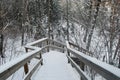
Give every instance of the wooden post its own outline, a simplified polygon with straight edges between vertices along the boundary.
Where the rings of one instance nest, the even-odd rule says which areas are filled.
[[[68,49],[67,50],[67,54],[70,58],[70,53]],[[68,58],[68,63],[70,63],[69,59]]]
[[[63,54],[64,52],[64,45],[63,47]]]
[[[80,61],[80,67],[82,70],[83,72],[84,70],[85,64],[84,63]],[[84,80],[81,76],[80,80]]]
[[[54,40],[52,44],[54,45]]]
[[[29,70],[27,62],[24,66],[24,71],[26,75],[29,71]],[[28,48],[25,48],[26,52],[28,52]]]
[[[40,51],[40,59],[42,59],[42,55]],[[41,65],[43,65],[43,61],[42,60]]]
[[[47,40],[47,45],[49,45],[49,40]],[[49,46],[47,49],[47,52],[49,52]]]

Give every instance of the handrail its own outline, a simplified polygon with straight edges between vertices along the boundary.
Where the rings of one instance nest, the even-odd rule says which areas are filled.
[[[27,44],[26,47],[33,46],[37,44],[45,41],[49,39],[47,38],[43,38],[38,40]]]
[[[28,68],[27,62],[28,62],[33,58],[34,58],[38,55],[40,55],[39,62],[35,66],[30,72],[26,71],[25,70],[26,76],[25,75],[24,80],[30,80],[30,78],[35,71],[41,63],[42,66],[42,61],[41,52],[43,49],[50,48],[54,48],[59,49],[64,51],[65,49],[63,48],[66,46],[61,43],[57,41],[51,40],[47,38],[43,38],[43,39],[38,40],[30,43],[25,46],[25,48],[27,52],[27,54],[25,54],[21,56],[18,58],[16,58],[16,59],[9,62],[1,66],[0,67],[0,80],[5,80],[15,72],[23,66]],[[40,48],[41,47],[37,47],[34,45],[41,43],[42,45],[42,42],[46,42],[47,44],[43,46]],[[62,47],[60,47],[56,45],[55,47],[55,44],[51,44],[48,42],[52,41],[56,43],[62,45],[60,46],[64,46]],[[33,50],[29,52],[28,51],[28,49]]]
[[[70,42],[69,41],[69,45],[75,47],[79,49],[77,50],[86,54],[90,54],[88,55],[93,54],[92,52],[87,50],[82,47],[80,47],[77,45]]]
[[[4,65],[0,67],[0,80],[5,80],[12,74],[20,68],[26,63],[36,56],[37,54],[38,56],[39,52],[44,48],[37,50],[33,51],[28,54],[25,54],[21,56],[22,57],[15,59],[17,60],[13,60]]]
[[[36,44],[47,40],[47,38],[43,38],[45,39],[41,39],[31,43],[27,44],[28,45],[24,47],[32,50],[34,51],[28,52],[28,53],[23,55],[18,58],[16,58],[16,59],[9,62],[1,66],[0,67],[0,80],[5,80],[10,76],[16,71],[24,65],[33,58],[37,56],[36,55],[40,54],[41,50],[45,49],[47,46],[40,48],[34,46],[32,46]],[[39,62],[40,63],[42,63],[42,57]],[[26,78],[25,80],[27,80]]]
[[[88,75],[87,77],[84,71],[82,71],[82,70],[71,58],[71,57],[67,55],[67,57],[70,61],[72,65],[73,65],[80,75],[80,77],[81,75],[83,80],[88,80],[89,79]]]
[[[113,66],[103,62],[91,57],[80,52],[74,49],[70,48],[69,43],[67,40],[66,44],[67,42],[67,48],[70,53],[71,51],[71,55],[72,54],[75,56],[81,61],[85,64],[90,67],[97,72],[102,76],[108,80],[120,80],[120,69],[117,68]]]
[[[49,41],[51,41],[55,43],[55,42],[65,47],[66,47],[66,43],[59,42],[54,40],[49,39]]]
[[[55,48],[60,50],[64,52],[66,49],[68,53],[69,52],[71,53],[68,55],[67,54],[68,59],[71,63],[76,69],[81,76],[82,78],[82,80],[89,80],[84,71],[77,66],[80,66],[76,64],[74,60],[72,60],[71,56],[70,54],[72,54],[73,55],[81,61],[81,62],[90,67],[102,76],[108,80],[120,80],[120,69],[119,69],[108,64],[91,57],[85,54],[82,53],[84,52],[80,52],[76,50],[71,48],[69,43],[67,40],[66,45],[60,42],[45,38],[38,40],[28,44],[25,46],[27,53],[28,54],[25,54],[15,60],[13,60],[2,66],[0,66],[0,80],[5,80],[11,75],[23,66],[28,64],[26,63],[28,62],[33,58],[34,58],[38,55],[40,55],[39,61],[31,71],[27,72],[25,73],[27,73],[25,77],[24,76],[24,80],[30,80],[30,78],[35,71],[41,63],[42,66],[42,58],[41,53],[43,49],[50,48],[48,49],[52,48],[55,49]],[[36,47],[35,45],[40,43],[41,45],[44,42],[48,43],[43,46],[41,47]],[[28,53],[28,49],[33,50],[29,52]],[[114,70],[111,70],[112,69]]]

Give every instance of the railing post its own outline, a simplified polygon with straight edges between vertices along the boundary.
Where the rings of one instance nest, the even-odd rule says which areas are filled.
[[[63,54],[64,52],[64,45],[63,47]]]
[[[53,40],[51,44],[54,46],[55,46],[55,42]],[[54,50],[54,49],[55,48],[51,49]]]
[[[85,64],[84,63],[80,61],[80,67],[82,70],[83,72],[84,70]],[[84,80],[81,76],[80,80]]]
[[[68,49],[67,50],[67,54],[70,58],[70,53]],[[70,63],[70,60],[68,58],[68,63]]]
[[[27,62],[24,66],[24,71],[26,75],[29,71],[29,70]],[[28,48],[25,48],[26,52],[28,52]]]
[[[49,52],[49,39],[47,39],[47,46],[48,44],[47,52]]]
[[[40,51],[40,59],[42,59],[42,55]],[[41,65],[43,65],[43,61],[42,60]]]

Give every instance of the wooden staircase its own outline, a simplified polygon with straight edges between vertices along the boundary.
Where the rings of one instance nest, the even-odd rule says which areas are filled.
[[[120,69],[119,69],[108,64],[100,61],[87,55],[87,54],[91,54],[92,53],[82,48],[78,47],[71,43],[67,41],[65,42],[67,43],[63,43],[46,38],[44,38],[39,40],[38,40],[34,42],[30,43],[25,46],[26,54],[23,55],[15,60],[13,60],[5,64],[0,67],[0,80],[5,80],[9,77],[19,69],[24,66],[24,71],[26,75],[23,79],[24,80],[31,80],[31,77],[38,67],[40,65],[44,65],[43,61],[42,54],[46,52],[49,52],[49,50],[56,50],[61,52],[65,52],[67,53],[66,55],[68,59],[68,63],[71,63],[72,65],[78,72],[81,77],[80,80],[89,80],[89,77],[85,75],[84,67],[87,66],[91,68],[106,79],[109,80],[120,80]],[[29,63],[31,59],[33,59],[34,58],[39,60],[39,61],[32,70],[29,70],[28,63]],[[78,49],[77,51],[76,48],[73,47],[77,47]]]

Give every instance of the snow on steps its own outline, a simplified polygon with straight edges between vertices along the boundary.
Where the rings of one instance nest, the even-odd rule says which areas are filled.
[[[54,51],[51,51],[48,53],[43,54],[43,63],[44,65],[37,70],[34,75],[33,75],[31,80],[78,80],[80,79],[76,72],[74,71],[72,70],[74,70],[70,64],[68,64],[67,58],[65,53],[62,53]]]

